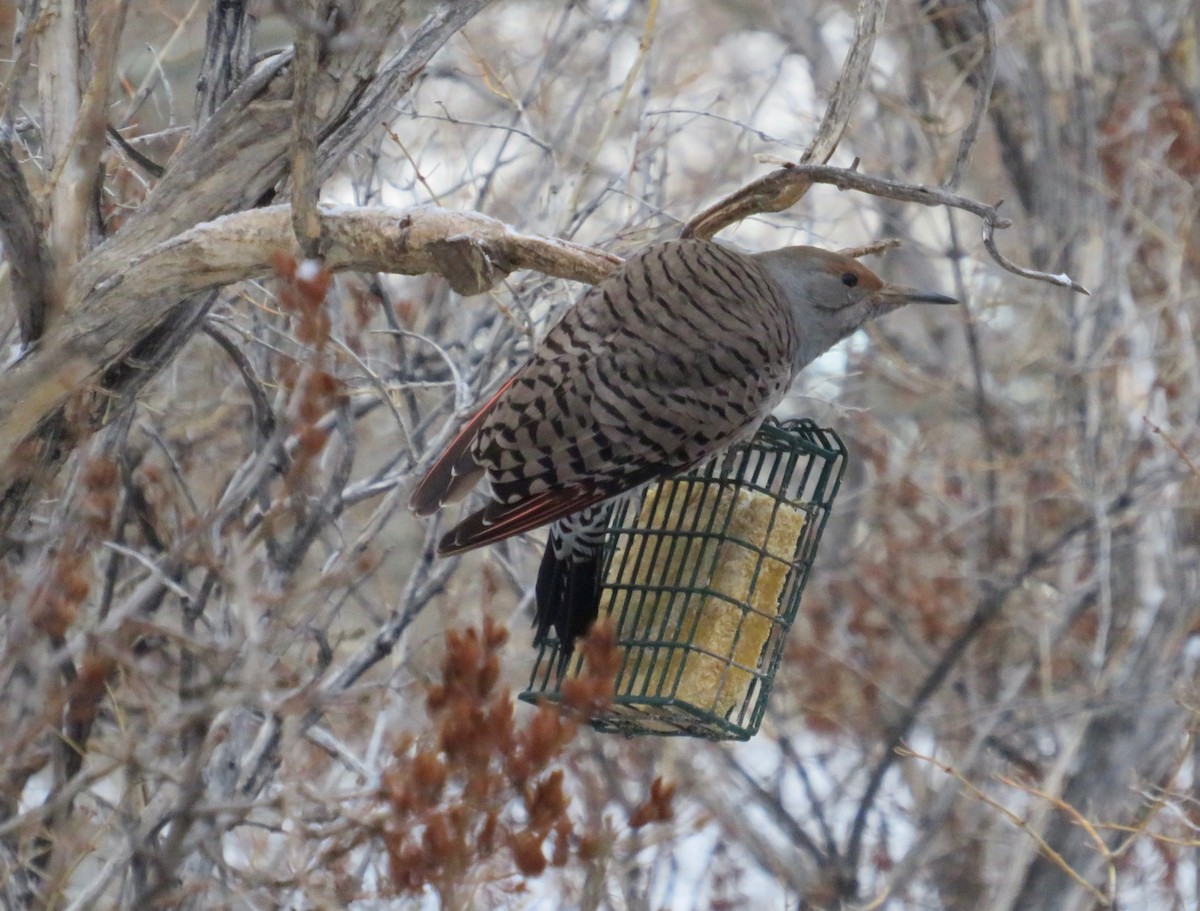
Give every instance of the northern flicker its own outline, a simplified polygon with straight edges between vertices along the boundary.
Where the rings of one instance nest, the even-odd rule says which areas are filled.
[[[647,483],[684,471],[753,435],[765,417],[777,406],[802,368],[872,318],[914,302],[954,304],[949,296],[887,284],[855,259],[815,247],[799,246],[745,255],[712,241],[689,239],[656,244],[635,254],[582,297],[547,334],[529,361],[499,388],[452,441],[413,492],[410,505],[418,515],[428,515],[467,494],[485,474],[491,487],[489,503],[460,522],[439,541],[439,554],[459,553],[552,523],[536,587],[536,644],[553,627],[566,655],[595,619],[599,603],[602,542],[613,500]]]

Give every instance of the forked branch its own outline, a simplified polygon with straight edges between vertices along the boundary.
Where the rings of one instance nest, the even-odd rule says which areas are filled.
[[[829,184],[844,190],[855,190],[879,197],[929,206],[944,206],[960,209],[975,215],[982,221],[983,242],[995,262],[1005,270],[1029,279],[1045,282],[1084,294],[1089,294],[1086,288],[1067,275],[1040,272],[1017,265],[1002,255],[995,244],[995,230],[1011,227],[1011,220],[999,214],[999,204],[988,205],[941,188],[907,183],[862,174],[856,170],[822,165],[789,163],[746,185],[692,218],[683,229],[683,236],[710,237],[731,224],[757,214],[782,211],[796,204],[814,183]]]

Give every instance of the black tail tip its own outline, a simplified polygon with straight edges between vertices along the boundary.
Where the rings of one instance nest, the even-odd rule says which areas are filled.
[[[581,560],[558,557],[552,538],[546,545],[535,588],[536,611],[534,645],[542,645],[548,641],[552,629],[557,640],[559,652],[558,677],[562,676],[574,652],[576,640],[586,635],[598,616],[602,584],[601,567],[603,552],[599,550]]]

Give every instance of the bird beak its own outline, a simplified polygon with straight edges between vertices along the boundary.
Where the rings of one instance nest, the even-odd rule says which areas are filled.
[[[957,304],[958,302],[955,298],[935,292],[924,291],[910,287],[886,284],[876,294],[881,297],[887,298],[897,305],[912,303],[943,304]]]

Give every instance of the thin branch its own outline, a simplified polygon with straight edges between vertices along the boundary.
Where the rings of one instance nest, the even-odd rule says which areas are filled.
[[[999,495],[998,443],[992,406],[987,393],[986,373],[976,319],[969,304],[969,292],[963,269],[958,221],[953,212],[947,212],[957,296],[965,304],[959,308],[974,385],[974,407],[984,446],[983,479],[986,493],[987,509],[985,520],[987,545],[992,552],[1001,552],[1001,543]]]
[[[128,125],[133,120],[157,87],[161,85],[168,97],[170,93],[170,82],[164,62],[174,58],[177,45],[184,43],[191,34],[196,15],[204,5],[204,0],[193,0],[190,6],[174,20],[174,30],[162,43],[147,49],[151,55],[151,59],[143,65],[145,72],[141,82],[133,92],[126,107],[122,125]],[[228,6],[228,0],[223,1],[212,6]]]
[[[1073,540],[1094,527],[1094,517],[1088,516],[1072,524],[1047,545],[1032,552],[1018,571],[1003,585],[994,587],[982,599],[962,630],[945,650],[937,663],[927,676],[900,718],[892,728],[883,754],[872,771],[851,827],[845,858],[846,883],[854,882],[867,822],[882,784],[898,757],[897,749],[907,740],[916,721],[926,704],[941,687],[973,641],[1000,613],[1011,595],[1035,574],[1046,567]],[[1135,503],[1131,492],[1126,491],[1112,501],[1104,512],[1115,517]]]
[[[768,791],[757,780],[735,757],[729,750],[721,749],[716,752],[726,767],[734,773],[757,801],[757,805],[767,812],[794,845],[810,855],[820,869],[829,865],[831,856],[825,853],[809,834],[802,829],[792,814],[787,811],[778,797]]]
[[[668,107],[644,111],[643,117],[668,117],[672,115],[688,115],[697,120],[710,120],[736,127],[742,134],[754,136],[763,143],[802,150],[803,146],[754,127],[741,118],[723,116],[714,112],[693,108]]]
[[[833,185],[843,190],[855,190],[879,197],[928,206],[946,206],[963,210],[975,215],[983,221],[983,237],[985,245],[998,265],[1015,274],[1087,294],[1087,289],[1066,275],[1040,272],[1015,265],[1003,256],[994,245],[994,230],[1012,227],[1011,220],[999,214],[999,204],[991,206],[938,187],[905,183],[885,178],[867,176],[855,170],[821,165],[785,163],[779,169],[752,182],[695,216],[683,229],[682,236],[709,237],[731,224],[757,214],[782,211],[795,204],[813,183]]]
[[[1111,906],[1115,888],[1107,896],[1094,887],[1069,864],[1067,860],[1021,817],[975,785],[954,767],[907,748],[897,748],[899,757],[915,759],[928,763],[954,778],[978,800],[1002,814],[1016,827],[1027,834],[1036,844],[1039,850],[1079,886],[1091,894],[1103,907]],[[1115,884],[1115,873],[1112,866],[1112,858],[1106,846],[1093,827],[1076,809],[1049,795],[1030,787],[1023,786],[1012,780],[1001,777],[1000,782],[1028,792],[1044,799],[1061,809],[1068,811],[1077,824],[1081,824],[1097,843],[1109,866],[1111,883]]]
[[[802,164],[825,164],[834,153],[855,110],[867,77],[877,35],[881,29],[887,0],[860,0],[856,16],[855,32],[841,72],[816,134],[801,159]],[[797,201],[807,189],[800,189]]]
[[[377,374],[360,354],[339,340],[331,338],[330,343],[345,357],[359,367],[366,381],[376,392],[378,401],[384,404],[388,408],[397,427],[400,431],[404,446],[407,450],[409,457],[415,462],[418,456],[411,423],[400,411],[382,378]]]
[[[994,25],[988,12],[986,0],[975,0],[975,8],[982,24],[983,50],[979,68],[980,77],[971,116],[961,138],[952,174],[945,184],[946,188],[953,190],[958,186],[971,156],[990,103],[996,74],[995,35]]]
[[[256,17],[248,14],[249,0],[224,0],[210,5],[207,18],[204,56],[197,81],[196,120],[202,124],[247,76],[252,66]]]
[[[308,23],[294,17],[296,31],[292,109],[293,107],[291,172],[292,184],[292,220],[294,232],[304,257],[319,260],[322,250],[322,222],[317,207],[320,185],[315,169],[315,160],[318,140],[315,92],[318,84],[319,60],[325,37],[318,29],[320,22]],[[325,5],[317,0],[317,17]]]
[[[138,550],[113,541],[103,541],[101,545],[114,552],[122,555],[142,565],[162,587],[172,592],[183,601],[188,601],[191,596],[190,592],[175,580],[177,558],[169,557],[161,561],[155,561]]]
[[[1007,259],[998,249],[995,243],[994,234],[995,228],[1008,226],[995,222],[985,221],[982,227],[982,235],[984,244],[994,261],[1004,269],[1014,274],[1034,280],[1046,282],[1061,287],[1068,288],[1078,293],[1090,296],[1090,291],[1065,273],[1046,273],[1019,266]]]
[[[435,536],[432,532],[427,537],[427,542],[419,564],[410,576],[400,600],[401,605],[394,609],[369,642],[360,647],[349,659],[319,685],[320,702],[305,715],[301,728],[305,729],[318,721],[325,703],[345,692],[372,667],[391,655],[404,632],[434,595],[443,590],[460,563],[456,559],[433,561]]]
[[[27,345],[39,339],[44,332],[49,314],[57,310],[53,280],[54,270],[45,238],[36,221],[37,208],[13,152],[10,127],[5,123],[0,129],[0,237],[3,241],[6,259],[12,270],[12,293],[23,343]]]
[[[24,15],[17,16],[12,32],[6,36],[7,46],[15,50],[15,57],[6,61],[6,72],[0,82],[0,120],[7,124],[13,122],[22,112],[22,90],[24,78],[33,70],[31,62],[38,44],[35,38],[44,28],[53,11],[52,4],[42,4],[38,6],[27,6]]]
[[[838,252],[845,256],[858,259],[868,256],[878,255],[890,250],[899,248],[903,242],[897,238],[886,238],[868,244],[850,248],[842,248]]]
[[[96,46],[91,49],[96,65],[88,86],[78,103],[66,145],[57,151],[52,172],[48,180],[50,207],[49,233],[59,269],[70,269],[83,253],[92,212],[102,176],[100,161],[105,148],[109,98],[119,58],[119,46],[130,0],[110,0],[107,9],[96,10]],[[64,27],[69,3],[63,3]],[[73,28],[75,13],[70,13]]]
[[[1154,434],[1161,437],[1164,441],[1181,459],[1195,477],[1200,478],[1200,467],[1183,448],[1180,443],[1171,436],[1163,431],[1162,427],[1150,420],[1148,416],[1143,415],[1143,422]]]
[[[106,132],[109,139],[115,143],[123,153],[152,177],[161,178],[165,172],[165,168],[138,150],[114,127],[109,125]]]
[[[357,451],[356,439],[353,433],[347,407],[343,405],[332,416],[340,442],[329,479],[320,495],[308,498],[302,509],[287,541],[273,560],[275,572],[285,579],[295,573],[322,529],[331,517],[336,515],[341,502],[341,494],[349,482]]]
[[[877,34],[883,20],[887,0],[861,0],[857,13],[854,37],[833,92],[816,134],[801,158],[798,167],[824,166],[836,149],[855,108],[865,82]],[[784,181],[775,180],[777,173],[750,184],[692,218],[684,227],[681,236],[710,238],[727,226],[748,216],[768,211],[782,211],[796,204],[807,192],[816,178]],[[758,208],[758,203],[769,207]]]
[[[367,134],[392,116],[397,100],[406,93],[440,48],[493,0],[458,0],[452,3],[442,3],[417,29],[404,50],[383,64],[367,86],[355,105],[321,144],[318,165],[318,179],[323,182],[328,179],[350,153],[360,146]],[[360,78],[358,68],[345,73],[345,81],[351,83]],[[406,4],[379,3],[380,7],[394,7],[401,11]],[[356,27],[379,27],[359,22]]]
[[[47,414],[131,349],[177,306],[178,301],[197,292],[271,274],[274,255],[281,250],[296,253],[290,206],[277,206],[243,212],[197,226],[125,263],[125,268],[100,285],[74,288],[79,304],[67,307],[71,315],[54,327],[41,348],[0,378],[0,462],[12,469],[11,456]],[[454,213],[430,207],[403,209],[322,208],[322,230],[327,238],[326,265],[331,271],[375,271],[411,274],[450,272],[452,282],[498,281],[513,270],[526,268],[580,281],[597,282],[621,261],[618,257],[575,243],[517,232],[498,220],[474,213]]]
[[[589,183],[589,177],[595,162],[612,130],[623,112],[633,90],[634,83],[642,69],[654,39],[654,30],[659,5],[657,0],[649,0],[646,16],[638,47],[638,53],[627,71],[618,100],[609,113],[591,147],[591,154],[581,165],[573,194],[567,207],[567,212],[573,213],[578,210],[580,200]]]
[[[234,364],[242,378],[250,398],[254,416],[254,424],[260,441],[270,440],[276,429],[276,421],[261,380],[249,360],[235,342],[227,336],[210,320],[206,320],[202,329],[226,354]]]
[[[809,805],[810,811],[821,833],[825,851],[828,856],[836,859],[839,851],[833,830],[830,825],[820,799],[805,766],[803,758],[799,755],[790,737],[781,734],[778,739],[779,748],[801,782]]]

